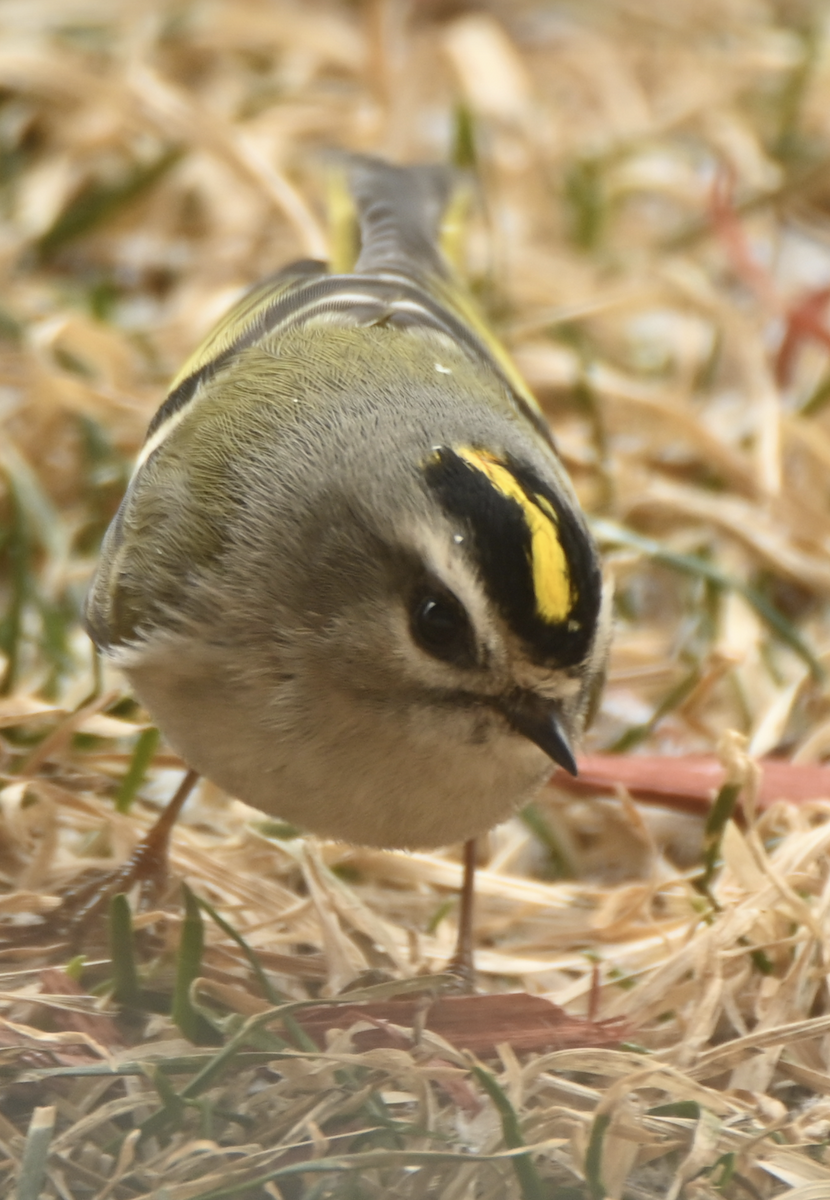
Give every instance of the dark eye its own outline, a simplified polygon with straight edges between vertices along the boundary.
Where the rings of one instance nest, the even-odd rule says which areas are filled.
[[[416,643],[433,657],[462,666],[475,663],[475,642],[468,615],[459,601],[451,594],[440,592],[428,592],[417,597],[411,610],[411,632]]]

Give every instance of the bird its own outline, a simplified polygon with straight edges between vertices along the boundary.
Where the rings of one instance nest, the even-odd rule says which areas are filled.
[[[534,797],[556,766],[576,774],[575,747],[602,687],[609,642],[609,595],[595,543],[539,405],[462,284],[442,248],[442,226],[457,190],[457,174],[442,165],[401,166],[369,156],[339,154],[331,160],[356,252],[344,270],[313,259],[294,262],[251,289],[218,324],[177,375],[150,426],[123,500],[105,536],[85,607],[85,627],[99,651],[123,671],[135,693],[189,769],[189,786],[200,774],[248,804],[325,838],[384,848],[421,849],[465,842],[464,883],[454,970],[471,975],[475,839]],[[147,843],[158,857],[189,787],[182,787]]]

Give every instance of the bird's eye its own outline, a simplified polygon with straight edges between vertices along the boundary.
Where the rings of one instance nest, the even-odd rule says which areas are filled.
[[[455,597],[446,592],[431,592],[419,594],[413,605],[411,613],[411,632],[416,643],[431,656],[460,666],[471,665],[475,662],[475,641],[468,616],[463,606]]]

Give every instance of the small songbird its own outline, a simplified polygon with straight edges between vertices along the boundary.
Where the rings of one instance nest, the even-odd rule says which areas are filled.
[[[253,289],[223,319],[181,371],[153,420],[125,497],[106,535],[84,614],[92,641],[126,674],[140,699],[188,765],[243,801],[325,837],[387,848],[430,848],[476,837],[534,796],[556,764],[575,774],[574,744],[601,685],[608,644],[607,598],[596,549],[542,413],[439,250],[440,223],[452,192],[453,174],[439,167],[398,167],[363,156],[338,159],[360,247],[349,273],[333,273],[320,261],[298,261]]]

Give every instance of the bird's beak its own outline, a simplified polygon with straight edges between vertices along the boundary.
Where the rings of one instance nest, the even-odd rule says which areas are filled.
[[[577,776],[578,772],[575,757],[554,702],[530,691],[519,691],[497,701],[496,707],[516,732],[520,733],[538,746],[556,763],[573,776]]]

